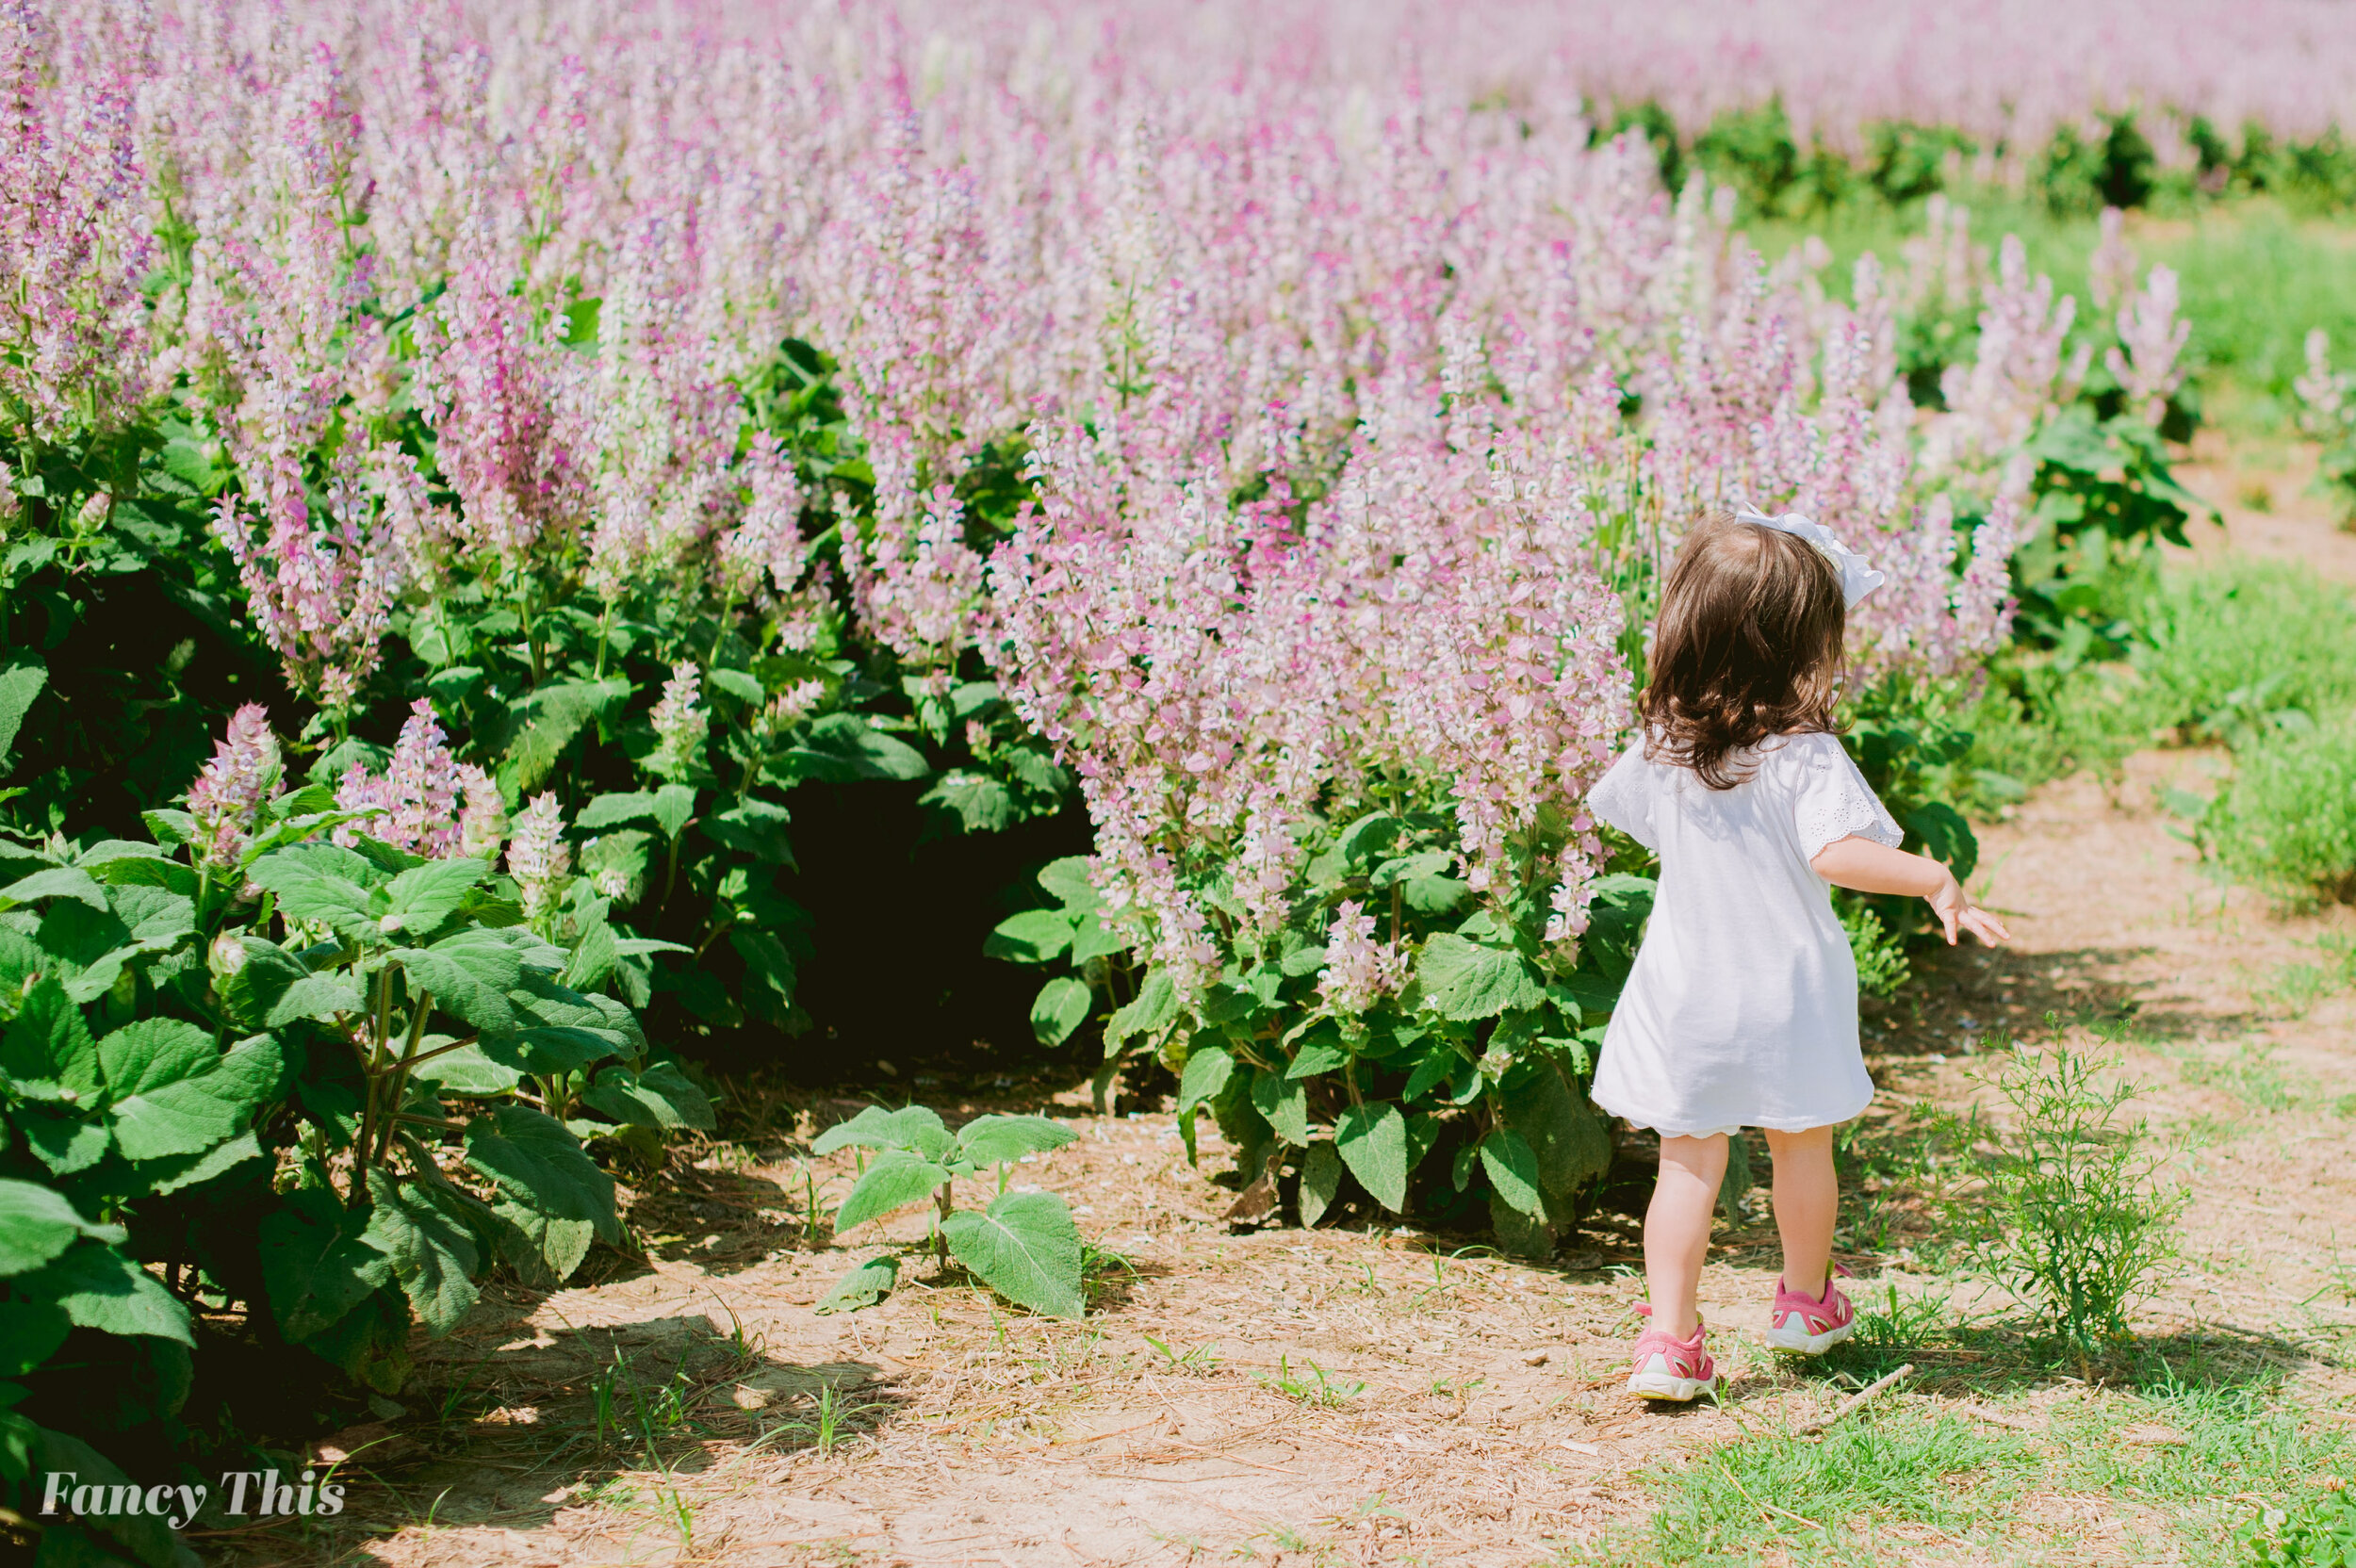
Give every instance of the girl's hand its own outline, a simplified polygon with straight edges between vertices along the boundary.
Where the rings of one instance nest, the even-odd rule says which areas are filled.
[[[1947,943],[1955,944],[1958,929],[1968,929],[1989,946],[2009,940],[2009,932],[1994,915],[1973,905],[1950,869],[1926,856],[1902,852],[1854,834],[1826,845],[1811,859],[1812,868],[1829,883],[1865,892],[1921,896],[1928,902],[1942,923]]]
[[[1927,895],[1927,901],[1942,923],[1946,941],[1952,946],[1956,943],[1958,928],[1970,930],[1987,945],[1997,945],[2009,940],[2009,932],[1995,915],[1974,905],[1953,874],[1940,867],[1944,874],[1941,885]]]

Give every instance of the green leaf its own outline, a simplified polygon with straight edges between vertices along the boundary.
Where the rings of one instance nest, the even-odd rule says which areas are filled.
[[[304,844],[261,856],[247,871],[248,879],[277,894],[279,911],[289,918],[325,924],[343,939],[369,946],[381,946],[386,938],[372,909],[367,880],[374,871],[363,858],[332,845]]]
[[[1335,1142],[1340,1157],[1360,1184],[1388,1210],[1398,1214],[1405,1209],[1410,1164],[1406,1123],[1398,1107],[1388,1102],[1375,1102],[1345,1108],[1337,1121]]]
[[[1514,1210],[1529,1217],[1544,1218],[1545,1211],[1537,1157],[1529,1144],[1517,1134],[1508,1129],[1494,1129],[1479,1143],[1480,1161],[1495,1193]]]
[[[894,1111],[870,1104],[849,1120],[837,1124],[820,1135],[811,1146],[813,1154],[824,1155],[847,1147],[865,1147],[889,1150],[905,1150],[912,1147],[921,1134],[945,1135],[945,1128],[938,1114],[924,1106],[911,1105]]]
[[[1522,1136],[1535,1153],[1542,1190],[1557,1205],[1566,1205],[1579,1189],[1609,1169],[1612,1155],[1612,1140],[1575,1076],[1558,1059],[1540,1059],[1525,1074],[1517,1072],[1508,1077],[1499,1098],[1503,1122]]]
[[[266,1027],[276,1028],[298,1020],[306,1019],[327,1021],[366,1011],[367,1002],[358,988],[337,973],[306,974],[293,980],[271,1003],[262,1021]]]
[[[562,682],[541,687],[517,709],[529,715],[507,748],[504,774],[511,775],[517,791],[529,791],[543,780],[581,729],[607,705],[629,694],[629,682],[616,679]]]
[[[96,1166],[113,1147],[113,1138],[106,1123],[74,1113],[54,1115],[36,1105],[29,1105],[16,1115],[17,1129],[35,1154],[57,1176],[71,1175]]]
[[[17,1014],[0,1037],[0,1070],[17,1082],[17,1092],[32,1097],[58,1099],[76,1103],[90,1101],[102,1090],[98,1053],[80,1012],[55,978],[42,977],[24,995]]]
[[[16,1275],[41,1266],[66,1250],[77,1238],[86,1236],[106,1244],[121,1244],[126,1233],[118,1226],[96,1224],[83,1219],[71,1202],[54,1189],[34,1183],[0,1178],[0,1276]]]
[[[701,831],[718,843],[760,861],[797,868],[787,829],[789,815],[786,808],[749,796],[740,804],[702,820]]]
[[[1050,1048],[1062,1045],[1087,1020],[1093,1006],[1093,991],[1087,983],[1072,976],[1059,976],[1047,982],[1038,994],[1030,1009],[1030,1021],[1038,1042]]]
[[[1019,1305],[1049,1315],[1077,1319],[1084,1312],[1081,1285],[1082,1247],[1076,1226],[1063,1200],[1054,1193],[1005,1193],[986,1212],[959,1211],[949,1216],[941,1226],[953,1257],[1004,1298]]]
[[[114,1247],[98,1240],[83,1238],[41,1268],[15,1276],[11,1289],[22,1297],[56,1301],[74,1325],[120,1335],[150,1335],[194,1347],[187,1309],[152,1275]]]
[[[391,1263],[384,1253],[362,1240],[371,1217],[366,1209],[348,1209],[324,1188],[300,1188],[286,1195],[280,1206],[264,1216],[257,1229],[258,1255],[265,1289],[282,1335],[293,1341],[304,1340],[335,1323],[393,1279]]]
[[[906,1151],[888,1150],[876,1158],[840,1206],[834,1222],[837,1235],[867,1221],[930,1198],[952,1174],[941,1166]]]
[[[1514,950],[1471,941],[1452,933],[1441,933],[1426,941],[1417,968],[1417,979],[1430,1005],[1444,1018],[1463,1021],[1486,1019],[1513,1008],[1537,1006],[1545,994],[1524,959]]]
[[[603,828],[635,821],[653,821],[666,839],[676,839],[693,814],[696,792],[691,785],[666,784],[654,791],[611,793],[594,798],[582,810],[575,823],[582,830]]]
[[[1177,1109],[1182,1118],[1195,1107],[1215,1098],[1223,1090],[1235,1070],[1235,1060],[1223,1047],[1208,1046],[1194,1051],[1187,1058],[1181,1078]]]
[[[209,1034],[190,1022],[163,1019],[146,1019],[115,1031],[98,1043],[98,1054],[111,1094],[118,1101],[189,1077],[212,1066],[219,1055]]]
[[[263,1159],[263,1151],[254,1132],[249,1129],[201,1153],[137,1163],[134,1168],[152,1195],[159,1197],[209,1181],[247,1162]]]
[[[386,889],[388,907],[379,923],[385,931],[400,930],[414,936],[428,936],[461,906],[468,890],[480,884],[490,871],[483,860],[460,858],[434,861],[399,874]]]
[[[126,1097],[118,1086],[108,1114],[114,1136],[127,1157],[139,1161],[201,1153],[242,1130],[254,1108],[277,1093],[285,1070],[284,1055],[273,1037],[262,1035],[241,1042],[225,1055],[215,1055],[210,1038],[189,1025],[152,1020],[108,1037],[101,1051],[134,1032],[154,1029],[157,1032],[119,1050],[136,1090]]]
[[[583,992],[596,990],[611,977],[619,956],[618,941],[611,923],[600,918],[589,926],[573,947],[561,979],[568,988]]]
[[[1026,1153],[1047,1152],[1072,1142],[1077,1135],[1064,1125],[1046,1118],[1035,1116],[987,1115],[964,1124],[957,1136],[962,1157],[979,1168],[1010,1162]]]
[[[495,1198],[490,1209],[499,1222],[499,1242],[500,1252],[531,1288],[548,1290],[561,1285],[579,1266],[595,1238],[597,1228],[593,1221],[558,1218],[515,1201],[502,1193]]]
[[[1958,879],[1969,877],[1978,862],[1978,842],[1967,821],[1952,807],[1940,801],[1923,804],[1906,817],[1905,826],[1922,841],[1930,857],[1947,864]]]
[[[1069,960],[1074,967],[1084,965],[1092,958],[1119,955],[1127,951],[1128,943],[1115,928],[1105,923],[1097,911],[1088,910],[1077,915]]]
[[[468,1229],[416,1186],[399,1183],[384,1169],[370,1167],[365,1177],[372,1206],[362,1240],[389,1260],[393,1275],[432,1337],[441,1337],[454,1329],[478,1298],[472,1279],[480,1257]]]
[[[1013,795],[1004,784],[991,777],[959,770],[944,774],[919,798],[919,805],[936,808],[956,817],[960,830],[969,834],[1001,832],[1017,820],[1017,807]]]
[[[484,1032],[510,1033],[522,1024],[506,994],[522,981],[520,953],[493,931],[468,927],[424,949],[406,948],[394,951],[391,959],[401,964],[413,987],[431,991],[436,1008]]]
[[[1088,857],[1072,856],[1052,861],[1036,874],[1038,884],[1059,901],[1066,911],[1073,914],[1101,907],[1101,899],[1088,876]]]
[[[983,946],[984,956],[1019,963],[1038,964],[1051,961],[1070,946],[1073,933],[1072,920],[1058,910],[1027,910],[1000,923]]]
[[[712,688],[725,692],[748,706],[758,708],[764,700],[766,694],[761,681],[756,677],[744,671],[728,668],[714,667],[707,673]]]
[[[893,736],[872,728],[864,717],[857,713],[836,711],[812,722],[804,743],[788,752],[779,765],[792,777],[832,783],[849,783],[866,779],[915,780],[931,772],[921,752]]]
[[[85,871],[73,867],[54,867],[25,876],[0,890],[0,906],[14,906],[55,897],[70,898],[102,910],[108,909],[105,890]]]
[[[0,672],[0,763],[5,761],[18,733],[24,718],[47,678],[46,667],[37,662],[22,662]]]
[[[1286,1072],[1289,1078],[1303,1079],[1342,1069],[1351,1056],[1337,1023],[1329,1018],[1313,1021],[1288,1043],[1295,1053]]]
[[[771,933],[740,925],[729,933],[730,945],[745,962],[748,1000],[759,1000],[764,1004],[756,1009],[775,1022],[782,1023],[789,1018],[799,985],[798,969],[783,942]]]
[[[620,1066],[602,1070],[594,1086],[582,1094],[582,1102],[621,1123],[666,1130],[688,1129],[710,1130],[717,1125],[712,1102],[671,1062],[657,1062],[637,1072]]]
[[[1303,1159],[1299,1196],[1301,1221],[1304,1227],[1315,1227],[1331,1208],[1338,1194],[1343,1172],[1342,1162],[1332,1141],[1320,1140],[1310,1146]]]
[[[1252,1102],[1284,1143],[1301,1148],[1309,1143],[1309,1125],[1304,1086],[1301,1082],[1266,1070],[1255,1070],[1252,1086]]]
[[[495,1061],[477,1045],[471,1044],[454,1048],[417,1065],[412,1071],[416,1079],[439,1086],[445,1092],[478,1097],[495,1097],[512,1091],[521,1084],[524,1074],[522,1068]],[[448,1036],[427,1036],[423,1043],[427,1050],[451,1043]]]
[[[1116,1012],[1106,1026],[1105,1044],[1107,1055],[1136,1036],[1158,1034],[1177,1020],[1180,1011],[1173,984],[1167,973],[1157,970],[1145,976],[1136,999]]]
[[[822,1315],[856,1311],[881,1301],[896,1286],[899,1262],[896,1256],[884,1255],[859,1265],[840,1280],[812,1308],[813,1314]]]
[[[469,1122],[464,1134],[466,1163],[516,1202],[555,1218],[591,1222],[607,1240],[618,1242],[620,1235],[613,1180],[594,1164],[574,1136],[558,1121],[528,1106],[505,1102]]]

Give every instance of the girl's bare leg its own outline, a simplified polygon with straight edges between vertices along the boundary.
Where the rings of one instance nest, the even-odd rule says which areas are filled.
[[[1646,1213],[1644,1233],[1646,1275],[1653,1326],[1680,1340],[1690,1338],[1697,1326],[1697,1281],[1705,1261],[1713,1212],[1728,1155],[1727,1136],[1718,1135],[1706,1137],[1661,1137],[1658,1184]]]
[[[1827,1281],[1840,1197],[1834,1162],[1834,1128],[1828,1125],[1795,1133],[1764,1132],[1773,1160],[1773,1196],[1775,1216],[1783,1246],[1785,1286],[1792,1292],[1822,1299]]]

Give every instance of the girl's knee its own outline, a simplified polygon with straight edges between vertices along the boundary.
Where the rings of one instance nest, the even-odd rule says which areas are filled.
[[[1793,1132],[1762,1129],[1772,1157],[1780,1158],[1787,1153],[1802,1155],[1831,1152],[1837,1128],[1832,1123]]]

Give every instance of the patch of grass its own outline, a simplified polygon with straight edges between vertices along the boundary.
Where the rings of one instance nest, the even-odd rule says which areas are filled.
[[[2271,1041],[2245,1040],[2225,1056],[2212,1058],[2187,1052],[2179,1054],[2181,1077],[2189,1086],[2217,1088],[2233,1094],[2251,1110],[2274,1115],[2307,1102],[2299,1080],[2272,1059],[2276,1047]]]
[[[2167,576],[2136,613],[2140,642],[2133,659],[2147,689],[2144,715],[2150,726],[2177,727],[2197,737],[2234,741],[2283,728],[2282,714],[2299,713],[2319,722],[2356,705],[2356,596],[2299,568],[2276,563],[2232,559]]]
[[[2038,1466],[2026,1440],[2009,1431],[1991,1432],[1960,1417],[1908,1404],[1845,1421],[1820,1439],[1777,1435],[1727,1444],[1643,1476],[1661,1505],[1645,1529],[1564,1559],[1579,1563],[1724,1564],[1759,1562],[1780,1547],[1793,1560],[1878,1564],[1892,1561],[1890,1527],[1918,1525],[1946,1535],[1977,1528],[2008,1511]]]
[[[2236,876],[2267,889],[2287,903],[2304,906],[2320,900],[2356,898],[2356,711],[2343,711],[2322,724],[2309,722],[2282,727],[2237,752],[2235,773],[2204,817],[2204,832],[2222,864]]]
[[[1762,1432],[1640,1475],[1659,1508],[1646,1523],[1564,1556],[1563,1563],[1693,1565],[1816,1560],[1871,1565],[1909,1560],[1908,1546],[1969,1547],[1962,1560],[2036,1563],[2049,1544],[2072,1562],[2071,1540],[2086,1511],[2128,1526],[2127,1537],[2106,1542],[2102,1561],[2176,1561],[2197,1568],[2340,1568],[2336,1557],[2259,1556],[2272,1541],[2308,1551],[2343,1519],[2334,1487],[2356,1468],[2356,1440],[2338,1423],[2315,1420],[2274,1381],[2223,1387],[2185,1380],[2162,1363],[2140,1387],[2086,1390],[2054,1402],[2012,1398],[1996,1407],[2004,1425],[1978,1421],[1932,1397],[1902,1395],[1814,1438]],[[2036,1495],[2070,1500],[2048,1542],[2037,1523]]]

